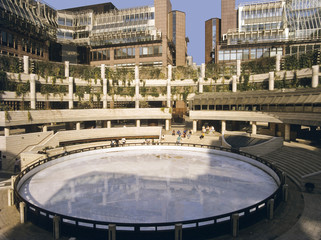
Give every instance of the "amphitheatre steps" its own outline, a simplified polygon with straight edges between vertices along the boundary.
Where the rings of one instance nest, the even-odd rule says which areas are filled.
[[[276,165],[282,170],[287,173],[290,178],[299,186],[302,186],[302,177],[306,175],[321,171],[321,161],[320,156],[317,151],[302,148],[296,147],[291,147],[286,145],[280,149],[271,153],[264,155],[263,158]]]

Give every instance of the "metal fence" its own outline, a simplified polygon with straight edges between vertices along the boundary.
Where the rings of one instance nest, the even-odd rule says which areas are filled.
[[[178,224],[182,226],[183,239],[204,239],[230,233],[233,226],[233,215],[237,214],[239,217],[239,228],[241,229],[249,226],[265,218],[269,218],[270,210],[270,201],[274,200],[273,210],[279,205],[283,198],[283,186],[285,182],[284,174],[269,162],[256,156],[233,149],[226,148],[209,145],[186,143],[179,144],[166,142],[162,142],[156,145],[169,146],[179,146],[203,148],[235,153],[255,160],[267,166],[277,174],[281,183],[277,190],[267,198],[249,207],[232,212],[212,217],[177,222],[155,223],[147,223],[141,224],[137,223],[105,222],[78,218],[60,214],[41,208],[29,202],[20,195],[18,189],[19,180],[32,170],[46,163],[65,156],[78,153],[102,149],[111,148],[110,144],[96,147],[91,147],[70,151],[55,155],[39,161],[31,165],[22,171],[16,178],[14,184],[14,196],[16,207],[19,208],[19,203],[23,201],[26,205],[26,215],[27,220],[49,231],[53,231],[53,218],[57,215],[60,219],[60,230],[62,235],[71,236],[75,236],[80,239],[104,239],[113,240],[108,235],[108,231],[111,226],[116,224],[117,239],[175,239],[175,229]],[[127,144],[119,145],[120,148],[126,146],[140,146],[145,144],[139,143],[129,143]]]

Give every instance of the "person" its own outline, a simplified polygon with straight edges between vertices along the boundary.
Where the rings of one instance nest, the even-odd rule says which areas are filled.
[[[203,132],[200,137],[201,141],[205,136],[205,133]]]
[[[172,131],[172,136],[175,136],[175,130]]]
[[[115,142],[116,141],[112,140],[110,145],[112,146],[110,147],[115,147]]]
[[[210,129],[208,125],[206,128],[206,133],[209,134],[209,131]]]
[[[161,137],[161,140],[164,141],[165,140],[165,136],[164,133]]]
[[[119,139],[116,139],[116,145],[115,143],[116,147],[119,147]]]
[[[190,139],[191,135],[191,131],[188,131],[187,138]]]
[[[16,158],[14,166],[14,173],[18,172],[16,171],[20,172],[20,161],[21,163],[20,159]]]
[[[178,129],[177,133],[180,137],[181,135],[181,131],[179,130]]]
[[[122,144],[124,145],[126,143],[126,139],[124,138],[122,138]]]
[[[177,139],[176,143],[179,144],[180,144],[181,140],[181,136],[179,135],[177,138]]]

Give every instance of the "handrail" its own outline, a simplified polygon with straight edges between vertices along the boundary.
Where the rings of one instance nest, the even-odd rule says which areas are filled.
[[[282,198],[282,189],[284,182],[284,174],[276,166],[264,159],[238,150],[215,146],[196,143],[180,143],[180,144],[169,142],[162,142],[152,145],[169,146],[182,146],[204,148],[234,153],[253,159],[267,166],[277,174],[280,180],[281,184],[270,196],[259,202],[248,207],[231,212],[223,214],[205,218],[174,222],[144,223],[132,223],[110,222],[91,220],[68,216],[66,215],[60,214],[41,208],[30,203],[21,196],[17,188],[18,184],[22,177],[32,170],[41,165],[62,157],[77,153],[109,148],[113,148],[109,145],[104,145],[92,147],[88,147],[58,154],[39,161],[25,168],[16,178],[14,184],[14,196],[17,208],[20,202],[25,202],[28,213],[36,214],[39,216],[46,217],[48,221],[54,216],[60,216],[62,224],[66,224],[81,228],[83,227],[88,229],[88,224],[92,224],[92,228],[95,229],[97,225],[108,227],[109,224],[116,224],[116,226],[130,228],[134,232],[155,232],[170,231],[167,229],[159,229],[159,227],[169,227],[173,230],[176,224],[189,225],[193,224],[195,226],[186,226],[190,229],[198,229],[205,226],[226,223],[230,222],[233,214],[239,214],[240,218],[240,221],[246,217],[251,217],[256,212],[266,210],[269,200],[274,199],[275,201],[275,207],[279,204]],[[139,143],[127,143],[119,145],[119,147],[141,146],[147,144]],[[148,228],[148,230],[143,230],[140,228]],[[86,227],[80,225],[87,224]],[[131,230],[126,230],[126,232],[131,231]],[[210,221],[214,223],[207,223]],[[151,230],[152,227],[155,231]]]

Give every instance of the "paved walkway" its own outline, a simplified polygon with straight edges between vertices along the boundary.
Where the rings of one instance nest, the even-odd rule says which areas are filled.
[[[289,185],[289,199],[287,203],[282,203],[275,213],[274,219],[270,221],[266,220],[261,221],[255,225],[241,231],[237,239],[244,240],[317,240],[321,240],[321,194],[315,194],[302,193],[292,181],[288,181]],[[52,239],[52,234],[35,226],[30,223],[20,224],[19,219],[19,214],[15,207],[8,207],[8,199],[7,195],[8,187],[8,182],[0,182],[0,240],[35,240]],[[195,142],[199,143],[219,145],[219,135],[207,136],[202,140],[199,139],[199,134],[195,134],[189,139],[183,139],[183,142]],[[295,143],[287,143],[286,146],[296,146],[297,152],[300,147],[304,152],[309,151],[319,153],[320,149],[315,149],[311,147]],[[176,141],[177,136],[166,135],[165,141]],[[222,236],[214,240],[222,240],[235,239],[230,236]],[[0,179],[6,178],[6,175],[0,174]]]

